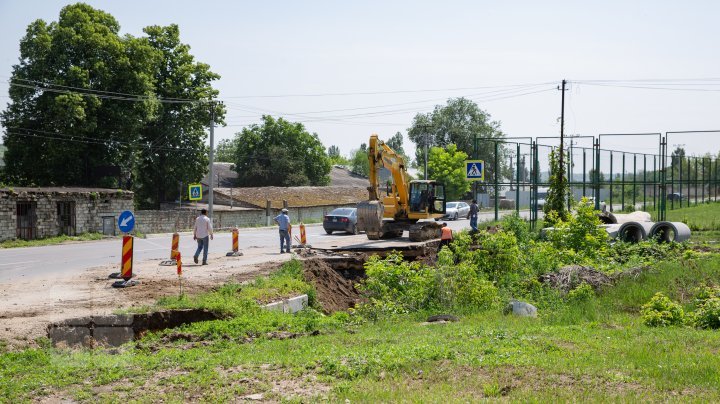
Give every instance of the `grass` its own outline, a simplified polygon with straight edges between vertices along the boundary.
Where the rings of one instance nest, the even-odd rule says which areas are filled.
[[[615,286],[583,301],[559,301],[541,308],[537,319],[504,316],[495,309],[462,317],[458,323],[426,324],[422,313],[376,322],[360,322],[346,312],[327,317],[311,309],[296,316],[259,310],[248,302],[304,286],[297,282],[298,262],[292,262],[271,277],[245,285],[230,285],[199,297],[160,301],[163,307],[208,307],[233,316],[229,319],[198,323],[146,336],[142,341],[116,349],[61,351],[48,346],[11,352],[0,345],[0,401],[15,402],[49,396],[52,400],[109,401],[229,401],[248,394],[262,393],[267,400],[312,401],[323,399],[357,402],[397,401],[416,402],[464,401],[502,397],[514,401],[720,401],[720,333],[683,327],[651,328],[642,325],[638,308],[659,290],[690,308],[695,287],[708,283],[720,285],[720,255],[693,255],[679,262],[661,262],[638,276],[621,279]],[[278,338],[278,333],[291,333],[292,338]]]
[[[702,203],[696,206],[679,208],[671,210],[668,208],[666,215],[668,221],[682,222],[687,224],[692,231],[701,230],[709,230],[720,231],[720,203],[716,202]]]
[[[54,245],[69,242],[84,241],[99,240],[104,238],[104,235],[100,233],[83,233],[77,236],[71,236],[63,235],[40,239],[28,240],[17,239],[0,242],[0,248],[32,247]]]

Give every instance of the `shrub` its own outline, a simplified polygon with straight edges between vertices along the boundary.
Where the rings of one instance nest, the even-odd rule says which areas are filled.
[[[699,308],[694,314],[694,325],[699,328],[710,329],[716,329],[720,328],[720,298],[716,297],[712,297],[705,300]]]
[[[517,240],[519,244],[525,244],[529,242],[531,238],[531,232],[529,224],[525,219],[521,218],[517,212],[513,213],[502,218],[501,225],[502,229],[514,235]]]
[[[642,306],[641,314],[644,322],[647,326],[660,327],[676,325],[682,325],[684,318],[684,312],[681,306],[671,300],[663,294],[658,291],[648,303]]]
[[[608,247],[607,240],[608,236],[605,230],[599,226],[601,223],[594,208],[588,203],[587,198],[583,198],[576,206],[576,214],[571,216],[565,221],[557,220],[553,231],[548,232],[548,239],[559,249],[570,249],[584,256],[594,258],[602,255]]]
[[[568,300],[578,302],[583,301],[587,301],[593,298],[595,295],[594,288],[593,290],[592,286],[585,282],[583,282],[575,288],[569,291],[567,296]]]

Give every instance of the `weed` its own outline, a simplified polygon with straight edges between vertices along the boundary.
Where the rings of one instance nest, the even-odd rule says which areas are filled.
[[[641,313],[644,323],[649,326],[657,327],[661,327],[684,324],[684,312],[681,305],[672,301],[662,293],[658,292],[647,304],[643,305]]]

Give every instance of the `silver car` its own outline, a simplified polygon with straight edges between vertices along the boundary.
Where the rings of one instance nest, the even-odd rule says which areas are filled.
[[[442,217],[445,219],[456,220],[459,218],[466,218],[470,210],[470,205],[465,202],[456,201],[458,202],[446,202],[446,214]]]

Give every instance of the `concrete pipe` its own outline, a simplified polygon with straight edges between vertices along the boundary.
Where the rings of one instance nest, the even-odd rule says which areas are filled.
[[[691,232],[688,226],[681,222],[672,222],[662,221],[657,223],[650,229],[650,237],[656,238],[660,242],[684,242],[690,238]]]
[[[603,224],[605,225],[601,225],[601,226],[607,233],[610,238],[613,239],[617,238],[618,232],[621,225],[617,224]]]
[[[644,240],[647,240],[650,236],[654,223],[652,222],[639,222],[632,221],[621,224],[618,230],[617,238],[622,241],[632,243],[637,243]]]

